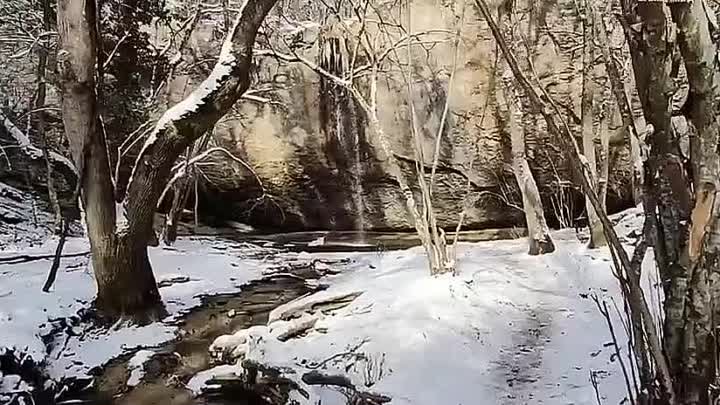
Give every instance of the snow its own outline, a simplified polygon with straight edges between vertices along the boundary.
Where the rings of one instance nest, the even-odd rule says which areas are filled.
[[[201,372],[195,375],[186,385],[187,388],[197,395],[201,394],[203,390],[213,386],[207,383],[214,378],[230,376],[238,376],[238,368],[230,365],[221,365]]]
[[[268,315],[268,322],[218,338],[207,350],[222,364],[194,375],[186,387],[199,396],[213,378],[242,376],[244,359],[276,368],[310,395],[308,399],[294,390],[290,397],[302,404],[345,404],[345,396],[336,389],[306,383],[301,378],[309,372],[346,376],[357,389],[392,397],[392,404],[434,405],[487,403],[596,404],[595,394],[589,375],[597,375],[602,403],[619,403],[625,396],[624,380],[617,361],[612,359],[609,331],[589,292],[621,304],[608,250],[588,250],[572,231],[553,232],[557,252],[541,256],[528,256],[525,239],[461,244],[458,254],[458,275],[430,276],[422,248],[369,253],[275,254],[275,260],[351,259],[318,282],[329,287],[276,308]],[[87,256],[64,259],[54,290],[46,294],[40,292],[50,261],[41,261],[0,266],[0,354],[5,346],[44,364],[52,379],[87,375],[91,369],[123,354],[134,353],[128,363],[130,387],[140,383],[155,346],[176,337],[178,316],[200,303],[200,296],[235,291],[247,281],[264,276],[272,267],[253,250],[250,246],[211,238],[183,238],[172,247],[150,248],[150,256],[169,316],[164,321],[140,327],[121,323],[109,328],[94,328],[72,319],[92,301],[95,286]],[[628,242],[640,231],[643,215],[639,207],[614,218],[619,235]],[[49,353],[42,340],[57,318],[66,319],[65,331]],[[656,290],[657,274],[646,270],[645,287],[655,309],[663,296]],[[28,389],[16,375],[0,376],[0,391]],[[73,237],[67,241],[66,254],[88,251],[87,241]],[[56,240],[22,251],[26,254],[52,253]],[[616,313],[612,314],[618,332],[622,330]]]
[[[131,372],[130,376],[125,384],[130,387],[133,387],[139,384],[144,376],[145,372],[144,367],[145,363],[151,359],[155,352],[148,350],[140,350],[128,361],[128,368]]]
[[[233,38],[242,18],[249,0],[245,0],[241,6],[237,17],[229,34],[224,40],[218,60],[209,76],[183,100],[166,111],[158,121],[155,127],[143,145],[139,153],[129,179],[128,184],[132,184],[136,168],[141,164],[147,150],[156,143],[161,132],[166,130],[168,126],[192,113],[196,112],[207,102],[209,97],[215,93],[225,82],[227,78],[231,76],[237,64],[236,56],[233,53]]]
[[[558,250],[552,254],[532,257],[526,254],[527,248],[525,239],[462,244],[458,254],[459,276],[430,276],[421,248],[377,254],[353,254],[354,262],[340,274],[327,277],[328,289],[284,305],[272,312],[268,326],[257,326],[228,337],[221,337],[212,345],[217,354],[233,353],[227,360],[241,374],[240,360],[246,359],[279,369],[311,395],[309,399],[294,395],[302,403],[345,404],[345,399],[332,389],[303,383],[303,374],[316,370],[329,375],[346,375],[358,389],[390,396],[393,404],[435,405],[444,403],[471,405],[483,397],[483,403],[596,404],[595,392],[590,381],[590,373],[597,375],[602,403],[617,404],[625,397],[624,379],[617,361],[612,359],[613,348],[605,346],[611,339],[604,319],[587,293],[593,293],[622,305],[616,279],[612,277],[610,256],[607,250],[588,250],[570,230],[553,233]],[[617,228],[621,231],[640,229],[642,214],[636,209],[622,215]],[[305,325],[304,332],[289,339],[277,331],[288,328],[287,322]],[[324,305],[351,294],[356,297],[345,307]],[[617,330],[622,330],[616,315],[612,314]],[[652,289],[652,280],[645,280],[645,288]]]
[[[129,326],[122,323],[110,329],[93,328],[78,322],[72,324],[79,311],[88,308],[95,293],[95,285],[88,256],[63,259],[61,268],[51,293],[42,293],[41,289],[51,262],[47,260],[0,266],[0,350],[4,347],[25,353],[37,363],[45,362],[48,375],[54,379],[86,375],[88,371],[127,351],[150,347],[175,338],[177,329],[173,322],[183,312],[200,304],[200,296],[236,291],[248,281],[261,277],[267,266],[262,260],[244,258],[249,251],[245,245],[209,238],[180,238],[172,248],[165,247],[149,248],[150,256],[160,288],[160,292],[170,315],[164,321],[144,326]],[[67,319],[69,335],[60,338],[60,343],[48,353],[41,337],[49,332],[53,319]],[[89,247],[86,239],[68,238],[65,248],[66,254],[88,251]],[[57,240],[51,240],[43,245],[23,250],[22,254],[46,254],[54,251]]]

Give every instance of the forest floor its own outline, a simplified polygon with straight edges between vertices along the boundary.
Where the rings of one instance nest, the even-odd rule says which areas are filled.
[[[126,392],[143,385],[143,374],[132,373],[132,369],[143,369],[154,353],[145,349],[183,340],[183,327],[177,322],[207,304],[207,297],[237,293],[252,280],[285,273],[283,263],[310,262],[324,275],[318,282],[303,281],[314,291],[273,310],[260,324],[219,339],[209,349],[215,357],[214,366],[181,380],[182,388],[200,396],[217,388],[217,380],[240,375],[252,365],[274,370],[296,387],[289,395],[301,403],[343,404],[357,392],[392,398],[392,404],[597,404],[597,394],[603,404],[619,404],[625,396],[625,382],[612,346],[608,326],[589,294],[595,293],[622,306],[607,249],[588,250],[572,231],[554,232],[557,252],[539,257],[527,256],[525,239],[461,244],[458,254],[458,275],[430,276],[421,249],[355,253],[291,253],[213,238],[184,238],[172,247],[151,248],[151,259],[170,316],[162,322],[141,326],[122,324],[99,328],[82,320],[95,291],[91,272],[87,270],[86,241],[71,238],[65,252],[80,254],[66,259],[51,293],[40,292],[50,262],[46,260],[0,264],[0,358],[10,352],[43,367],[45,375],[55,381],[105,372],[113,359],[125,358]],[[28,388],[31,383],[7,372],[0,376],[0,404]],[[630,210],[615,218],[626,241],[641,226],[639,210]],[[52,253],[54,240],[21,251],[30,256]],[[612,302],[608,301],[621,345],[626,340]],[[18,254],[18,250],[0,252],[0,260]],[[319,378],[333,384],[315,385]],[[252,324],[236,324],[237,328],[247,328]],[[646,279],[647,289],[655,283]]]
[[[591,296],[607,301],[624,363],[630,367],[624,343],[627,339],[615,308],[622,307],[617,281],[613,277],[608,249],[589,250],[572,231],[554,232],[557,252],[535,258],[526,254],[527,245],[524,239],[462,244],[458,252],[458,275],[429,276],[422,249],[354,254],[351,263],[341,273],[321,279],[331,287],[272,310],[267,326],[256,326],[216,340],[211,350],[228,364],[195,377],[188,385],[197,392],[215,388],[246,370],[269,368],[295,383],[291,397],[300,403],[345,404],[349,399],[370,395],[375,399],[392,398],[392,404],[436,405],[441,404],[617,404],[625,402],[625,382],[606,321]],[[629,244],[642,222],[641,211],[634,209],[615,216],[618,231]],[[651,271],[644,287],[657,295]]]

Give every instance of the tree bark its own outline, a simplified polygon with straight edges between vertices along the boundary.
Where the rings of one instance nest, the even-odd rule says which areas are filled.
[[[554,252],[555,248],[545,218],[540,194],[526,157],[525,145],[524,110],[521,97],[515,94],[509,76],[505,75],[505,91],[509,114],[508,125],[511,141],[511,150],[513,170],[523,201],[523,206],[528,232],[529,255],[537,255]]]
[[[143,315],[156,312],[161,305],[159,293],[145,251],[145,245],[135,241],[119,239],[115,234],[116,217],[110,168],[105,141],[100,127],[95,82],[97,55],[96,4],[91,0],[60,0],[58,6],[59,54],[58,58],[62,97],[63,121],[75,164],[78,169],[81,185],[81,197],[91,248],[93,269],[98,290],[96,304],[101,311],[111,317],[129,314]],[[142,257],[141,248],[144,252],[144,261]]]
[[[545,217],[543,205],[537,185],[527,159],[525,134],[526,130],[526,110],[522,95],[512,82],[512,72],[508,66],[502,74],[503,92],[508,111],[507,120],[511,143],[511,151],[513,172],[517,182],[522,197],[524,214],[528,231],[528,254],[533,255],[552,253],[555,249]],[[504,30],[509,37],[515,38],[514,28],[508,20],[504,25]],[[516,49],[528,49],[521,40],[515,40]]]
[[[687,307],[685,311],[682,368],[682,377],[678,391],[684,393],[684,403],[688,405],[706,404],[715,373],[715,342],[713,312],[713,298],[718,292],[717,286],[711,289],[711,280],[717,281],[718,263],[720,256],[720,201],[717,197],[720,179],[720,156],[718,150],[720,127],[718,116],[720,112],[720,71],[717,66],[716,56],[718,51],[711,29],[717,29],[715,16],[703,0],[697,0],[690,3],[673,3],[670,7],[673,19],[679,28],[678,42],[687,73],[690,88],[688,117],[697,131],[697,136],[692,139],[690,154],[693,170],[694,198],[687,250],[683,258],[687,269]]]
[[[97,54],[96,3],[92,0],[61,0],[58,5],[59,67],[63,100],[63,120],[75,163],[81,175],[83,203],[91,246],[93,266],[98,288],[97,307],[110,316],[133,315],[142,317],[158,313],[161,302],[148,257],[147,247],[154,234],[152,227],[156,204],[175,160],[185,148],[215,125],[249,86],[253,47],[257,30],[276,0],[249,0],[244,3],[231,31],[223,44],[219,59],[212,73],[189,97],[166,112],[160,120],[139,154],[123,203],[122,218],[117,218],[106,145],[99,123],[95,81]]]
[[[585,13],[583,25],[584,36],[583,41],[583,82],[581,106],[582,124],[583,153],[589,165],[591,177],[594,187],[598,187],[597,157],[596,159],[594,120],[594,101],[596,90],[594,72],[595,72],[593,34],[593,15],[591,11],[591,0],[585,0]],[[606,245],[603,228],[597,213],[588,198],[586,196],[586,209],[590,234],[589,248],[594,248]],[[603,202],[602,193],[599,193]]]
[[[599,140],[599,154],[596,154],[596,158],[599,168],[597,172],[597,188],[603,212],[607,212],[607,195],[609,184],[609,168],[611,162],[615,162],[617,153],[611,153],[610,145],[611,133],[610,125],[614,116],[614,104],[607,93],[603,91],[603,102],[600,109],[598,133],[595,139],[595,146],[596,148]],[[603,235],[601,240],[597,240],[600,245],[608,244]],[[624,134],[620,133],[620,140]],[[621,128],[620,132],[625,132]]]

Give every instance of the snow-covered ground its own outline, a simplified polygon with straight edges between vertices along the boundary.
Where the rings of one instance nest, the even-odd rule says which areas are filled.
[[[625,395],[624,380],[617,361],[612,361],[613,350],[605,320],[587,294],[594,292],[606,297],[619,297],[607,250],[588,250],[572,231],[554,232],[557,252],[539,257],[527,256],[525,239],[462,244],[458,256],[458,275],[430,276],[421,248],[377,253],[288,254],[287,259],[332,258],[354,259],[320,281],[330,287],[275,309],[268,324],[219,338],[209,350],[226,364],[197,374],[187,387],[200,394],[209,378],[226,375],[242,375],[242,359],[277,368],[309,394],[309,399],[294,391],[293,397],[301,403],[346,404],[346,398],[337,390],[304,383],[302,377],[317,371],[326,376],[345,376],[360,390],[391,397],[393,404],[435,405],[442,404],[596,404],[596,395],[589,376],[596,376],[603,404],[619,404]],[[44,364],[51,378],[81,376],[118,355],[139,348],[147,348],[175,338],[177,330],[171,321],[184,311],[200,304],[199,296],[239,290],[242,284],[262,276],[269,264],[260,257],[247,257],[255,251],[250,246],[208,238],[185,238],[172,247],[150,248],[151,260],[170,316],[163,322],[142,326],[117,325],[110,329],[91,329],[72,319],[93,300],[95,286],[86,256],[65,259],[53,291],[41,293],[50,260],[0,266],[0,353],[9,348]],[[139,350],[129,363],[129,388],[140,382],[149,351]],[[624,236],[639,229],[642,218],[638,209],[624,213],[617,227]],[[67,339],[48,351],[42,339],[60,320],[65,323]],[[27,388],[15,375],[0,376],[0,393]],[[64,252],[86,252],[88,243],[81,239],[70,239]],[[23,251],[25,255],[52,253],[55,240]],[[15,253],[4,251],[2,257]]]
[[[331,288],[280,307],[271,313],[269,324],[218,338],[211,349],[215,355],[234,367],[223,366],[200,374],[189,385],[199,392],[210,377],[242,373],[241,360],[249,360],[279,369],[309,394],[309,400],[296,393],[293,397],[301,403],[346,404],[346,398],[338,391],[304,383],[303,377],[314,371],[329,376],[347,376],[358,389],[391,397],[393,404],[435,405],[440,404],[596,404],[597,400],[590,376],[595,375],[603,404],[619,404],[625,396],[625,381],[617,361],[613,361],[613,348],[607,345],[611,340],[605,320],[587,294],[593,292],[606,297],[619,297],[617,283],[612,275],[608,250],[588,250],[571,231],[554,233],[557,249],[555,253],[538,257],[527,256],[525,239],[462,245],[458,256],[459,276],[430,277],[420,248],[377,254],[356,254],[354,263],[344,273],[323,279]],[[637,209],[624,214],[617,228],[625,234],[639,227],[642,219]],[[343,309],[331,304],[337,297],[357,297]],[[285,341],[288,331],[307,330]],[[623,327],[616,321],[616,330]]]
[[[0,354],[9,349],[28,356],[37,364],[43,364],[52,379],[85,375],[88,371],[129,350],[156,345],[174,338],[177,327],[172,324],[173,318],[184,311],[200,304],[200,296],[237,291],[250,280],[259,278],[269,265],[260,258],[252,258],[259,250],[251,246],[210,238],[183,238],[172,247],[150,248],[150,256],[160,288],[160,292],[170,315],[162,322],[141,326],[116,325],[109,329],[92,329],[78,321],[78,312],[88,307],[95,293],[95,284],[87,255],[64,259],[53,289],[48,293],[43,293],[41,289],[50,266],[51,260],[40,260],[16,264],[0,264]],[[20,252],[6,251],[0,252],[0,256],[6,258],[17,254],[38,255],[53,253],[57,241],[51,240],[41,246],[24,249]],[[65,337],[48,352],[42,338],[58,325],[62,321]],[[67,241],[64,253],[69,254],[88,251],[89,247],[85,239],[73,238]],[[15,377],[0,375],[0,398],[7,381],[15,381]]]

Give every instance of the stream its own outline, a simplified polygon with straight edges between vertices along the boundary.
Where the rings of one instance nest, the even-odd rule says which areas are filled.
[[[231,333],[248,327],[267,323],[269,313],[276,307],[313,291],[305,281],[319,276],[311,267],[292,267],[290,272],[265,278],[251,282],[237,292],[203,297],[199,306],[191,310],[173,323],[179,327],[176,339],[156,347],[143,349],[153,351],[152,358],[145,363],[143,380],[133,388],[126,385],[132,369],[129,363],[135,353],[128,353],[112,360],[98,372],[91,387],[86,389],[72,389],[57,400],[58,404],[125,405],[193,405],[197,404],[218,405],[268,405],[266,401],[251,392],[214,393],[212,397],[195,397],[185,386],[192,376],[214,365],[207,349],[218,336]]]
[[[277,307],[322,288],[320,284],[308,280],[316,280],[324,275],[312,264],[319,259],[299,261],[279,259],[275,264],[279,271],[264,278],[250,282],[236,292],[202,297],[199,305],[180,316],[170,324],[178,327],[175,339],[155,347],[140,349],[153,353],[142,367],[144,374],[140,382],[129,384],[133,374],[132,360],[138,349],[113,359],[102,367],[94,370],[92,380],[70,382],[66,391],[56,399],[58,404],[123,405],[274,405],[258,393],[256,387],[249,388],[239,384],[206,393],[197,398],[186,386],[190,379],[199,372],[215,366],[208,350],[215,338],[257,325],[266,325],[270,312]],[[276,254],[289,251],[328,252],[380,251],[407,248],[418,244],[417,237],[410,233],[304,232],[300,233],[265,235],[216,233],[212,236],[270,248]],[[469,241],[499,239],[516,236],[523,230],[511,229],[462,233],[459,239]],[[320,260],[331,266],[340,264],[338,260],[330,261]]]

